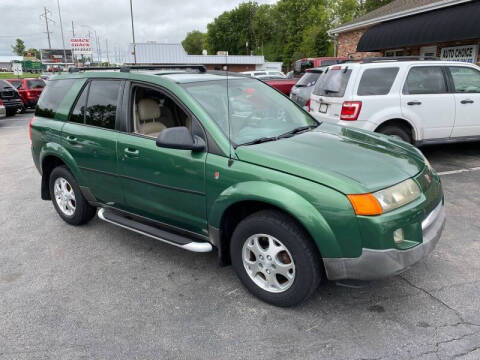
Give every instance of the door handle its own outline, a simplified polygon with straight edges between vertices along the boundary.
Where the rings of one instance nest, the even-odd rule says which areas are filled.
[[[125,154],[129,156],[138,156],[139,154],[139,150],[136,149],[126,148],[125,147],[124,152]]]
[[[79,140],[76,137],[72,136],[67,136],[66,139],[69,143],[75,143]]]
[[[474,103],[474,101],[470,99],[467,99],[459,101],[462,103],[460,104],[470,104]]]
[[[409,101],[411,102],[407,102],[407,105],[413,106],[414,105],[419,105],[423,104],[419,101]]]

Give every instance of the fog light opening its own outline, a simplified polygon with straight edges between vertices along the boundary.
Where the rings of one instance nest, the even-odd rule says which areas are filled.
[[[404,232],[402,228],[399,228],[393,232],[393,239],[395,244],[401,244],[404,240]]]

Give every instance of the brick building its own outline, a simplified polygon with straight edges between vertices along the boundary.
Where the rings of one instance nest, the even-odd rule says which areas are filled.
[[[465,61],[477,63],[480,61],[479,53],[480,37],[480,1],[476,0],[395,0],[388,4],[329,31],[335,42],[336,56],[358,58],[373,56],[433,56],[448,60]]]

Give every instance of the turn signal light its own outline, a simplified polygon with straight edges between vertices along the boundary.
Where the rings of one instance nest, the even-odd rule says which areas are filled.
[[[310,98],[309,98],[306,103],[305,106],[307,107],[307,111],[310,112],[311,110],[311,102]]]
[[[382,214],[383,210],[380,204],[373,194],[352,194],[347,196],[353,207],[356,214],[359,215],[364,215],[369,216]]]
[[[343,102],[340,116],[340,120],[349,121],[356,121],[358,118],[362,106],[362,102],[360,101],[347,101]]]

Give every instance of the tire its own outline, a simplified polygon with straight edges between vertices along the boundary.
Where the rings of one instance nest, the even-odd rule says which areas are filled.
[[[24,113],[26,112],[26,107],[24,106],[22,106],[19,111],[19,113],[23,114]]]
[[[50,195],[54,206],[57,212],[64,221],[72,225],[78,225],[85,224],[95,216],[96,212],[96,208],[90,205],[86,200],[80,190],[80,188],[71,172],[64,166],[59,166],[54,169],[50,175],[49,184]],[[58,193],[60,200],[56,195],[56,187],[58,185]],[[61,205],[65,203],[65,207]]]
[[[6,109],[6,116],[9,117],[14,116],[17,112],[17,108],[12,109],[10,108],[11,109]]]
[[[376,132],[380,133],[397,138],[398,138],[408,143],[412,144],[412,140],[411,136],[405,128],[398,126],[392,125],[388,125],[386,126],[381,128]]]
[[[323,268],[319,252],[308,234],[289,216],[279,211],[265,210],[250,215],[238,224],[233,233],[230,246],[230,253],[234,270],[245,287],[254,295],[266,302],[276,306],[287,307],[298,305],[312,295],[317,288],[323,276]],[[279,275],[279,271],[288,272],[287,276]],[[262,250],[254,244],[263,244]],[[267,280],[269,280],[275,286],[270,286]],[[270,259],[266,259],[270,253]]]

